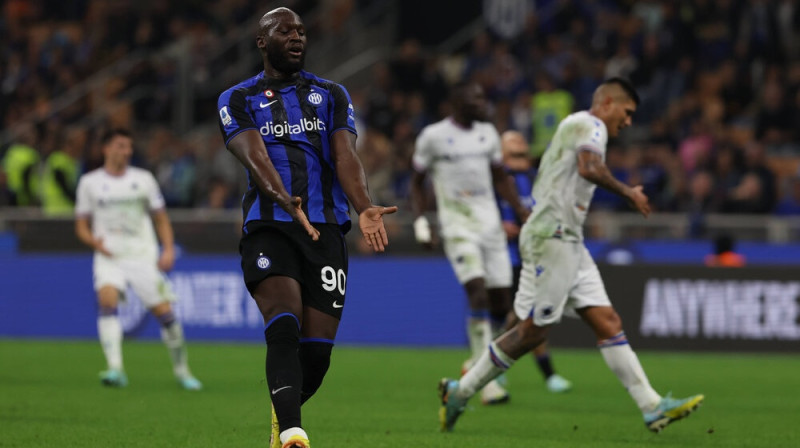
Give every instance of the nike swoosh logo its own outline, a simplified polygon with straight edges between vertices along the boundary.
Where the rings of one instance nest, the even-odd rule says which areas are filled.
[[[262,108],[264,108],[276,102],[278,100],[274,100],[265,104],[260,102],[259,105]]]
[[[337,301],[334,301],[332,305],[334,309],[335,308],[342,308],[343,306],[343,304],[338,304]]]
[[[291,386],[285,386],[277,389],[273,389],[271,392],[273,396],[274,395],[283,390],[289,388],[293,387]]]

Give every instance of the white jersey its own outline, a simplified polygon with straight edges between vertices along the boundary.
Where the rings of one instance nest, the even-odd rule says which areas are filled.
[[[78,185],[75,212],[77,216],[91,217],[93,236],[103,238],[103,244],[115,258],[136,258],[156,261],[158,254],[158,247],[150,213],[165,206],[164,200],[155,178],[150,172],[136,167],[128,167],[120,176],[110,175],[103,167],[82,175]]]
[[[502,157],[499,134],[490,122],[476,122],[468,129],[457,124],[450,117],[423,128],[417,140],[413,161],[415,169],[419,171],[429,170],[432,176],[442,234],[443,238],[478,236],[501,232],[501,221],[494,194],[491,169],[491,164],[502,165]]]
[[[606,147],[608,138],[606,126],[603,122],[586,111],[582,111],[570,115],[561,121],[549,146],[542,157],[533,191],[535,206],[522,232],[528,236],[561,238],[566,241],[583,241],[583,226],[596,185],[580,176],[578,172],[577,152],[586,150],[598,153],[605,159]]]

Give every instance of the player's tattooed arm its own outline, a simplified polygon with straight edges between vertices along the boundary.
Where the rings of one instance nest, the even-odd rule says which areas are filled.
[[[597,185],[625,198],[630,206],[646,217],[650,212],[650,208],[647,197],[642,191],[642,186],[631,187],[617,180],[610,171],[599,154],[590,150],[579,150],[577,154],[579,175],[585,179]]]

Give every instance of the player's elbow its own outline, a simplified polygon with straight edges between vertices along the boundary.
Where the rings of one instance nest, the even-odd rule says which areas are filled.
[[[579,165],[578,170],[578,174],[583,178],[593,183],[595,178],[597,178],[598,172],[593,166],[589,165]]]

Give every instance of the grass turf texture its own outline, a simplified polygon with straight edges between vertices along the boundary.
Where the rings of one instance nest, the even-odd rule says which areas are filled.
[[[467,350],[422,350],[383,348],[336,347],[330,372],[318,394],[303,408],[305,425],[314,448],[358,446],[381,447],[455,447],[460,448],[514,446],[549,447],[800,447],[800,429],[795,422],[800,413],[800,358],[783,355],[688,354],[645,352],[639,355],[655,388],[662,393],[672,390],[678,398],[696,393],[706,393],[706,403],[697,413],[656,435],[647,431],[638,410],[595,350],[553,350],[555,368],[574,383],[574,391],[560,396],[548,393],[531,359],[524,359],[508,373],[511,403],[487,408],[474,399],[452,433],[438,433],[436,383],[442,375],[457,375]],[[256,345],[190,344],[190,360],[194,372],[206,386],[202,392],[181,391],[173,378],[164,346],[155,342],[126,342],[124,352],[130,386],[119,390],[101,387],[96,374],[105,366],[98,343],[89,341],[34,341],[0,340],[0,447],[265,447],[269,436],[269,408],[263,369],[264,347]]]

